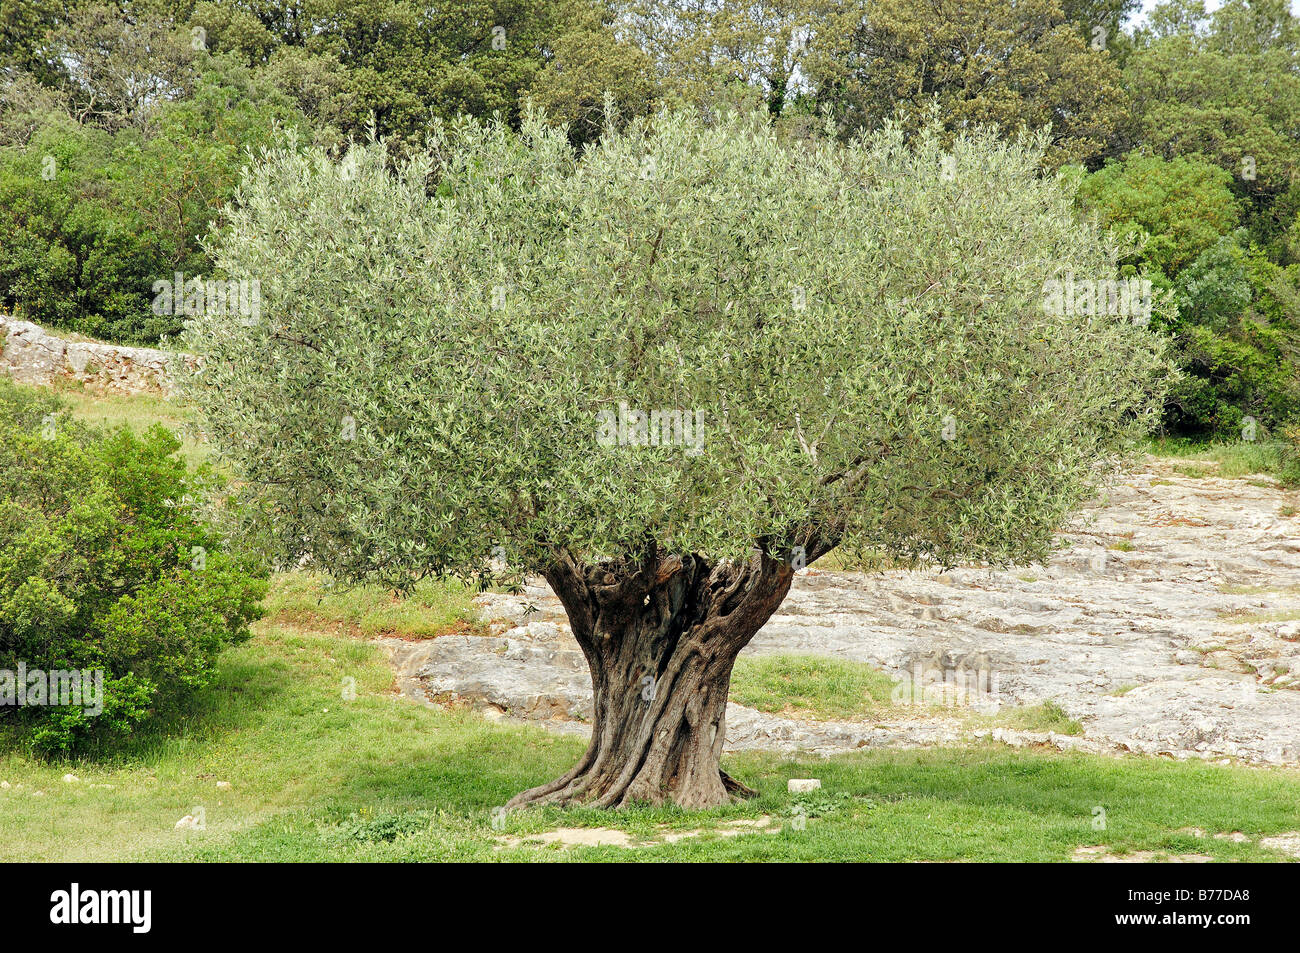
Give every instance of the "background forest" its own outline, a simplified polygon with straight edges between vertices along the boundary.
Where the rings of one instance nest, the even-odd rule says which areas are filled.
[[[1239,438],[1245,428],[1281,434],[1300,406],[1300,104],[1300,23],[1284,0],[1230,0],[1209,14],[1199,0],[1166,1],[1137,22],[1137,0],[793,0],[740,5],[696,0],[456,0],[436,6],[405,0],[0,0],[0,309],[50,327],[121,342],[157,344],[179,330],[182,317],[151,310],[153,282],[214,273],[205,243],[249,156],[289,127],[334,151],[378,133],[395,157],[422,147],[433,119],[499,114],[515,125],[531,103],[582,146],[606,127],[667,105],[692,104],[706,111],[747,104],[763,109],[783,137],[850,137],[897,116],[914,128],[935,108],[947,130],[994,124],[1004,134],[1049,127],[1052,141],[1044,163],[1080,176],[1080,207],[1135,241],[1121,269],[1177,303],[1151,319],[1174,340],[1183,375],[1165,406],[1164,429],[1174,436]]]

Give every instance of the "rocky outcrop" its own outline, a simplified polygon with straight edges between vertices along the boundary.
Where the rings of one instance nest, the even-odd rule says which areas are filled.
[[[48,332],[36,324],[0,315],[0,371],[21,382],[47,386],[61,380],[81,383],[93,389],[122,394],[131,394],[154,391],[170,394],[174,388],[172,369],[179,355],[157,349],[121,346],[102,342],[70,340]]]
[[[1231,759],[1262,764],[1300,764],[1300,496],[1263,479],[1191,478],[1178,472],[1177,462],[1149,459],[1142,470],[1128,475],[1078,518],[1050,563],[1011,571],[966,568],[943,572],[890,571],[875,576],[811,568],[800,573],[784,603],[745,652],[810,654],[871,664],[906,682],[966,672],[987,675],[987,685],[950,703],[896,704],[863,722],[816,722],[728,706],[726,748],[829,753],[867,747],[911,747],[987,738],[1013,745],[1038,744],[1094,752],[1132,752],[1178,758]],[[492,634],[390,644],[403,690],[416,699],[469,703],[490,713],[537,720],[559,731],[583,732],[592,700],[586,666],[557,599],[540,580],[531,580],[523,593],[479,596]],[[1007,710],[1052,701],[1084,726],[1081,737],[993,727]]]

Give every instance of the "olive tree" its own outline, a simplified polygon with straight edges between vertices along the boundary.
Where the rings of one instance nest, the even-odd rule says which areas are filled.
[[[895,126],[846,146],[828,141],[784,146],[759,116],[668,113],[612,130],[578,157],[562,132],[530,118],[519,132],[466,120],[439,130],[429,153],[391,170],[380,145],[358,146],[339,162],[291,144],[254,162],[216,241],[215,257],[228,274],[261,282],[259,315],[196,315],[189,340],[202,365],[188,385],[206,411],[209,434],[259,495],[276,549],[342,579],[403,584],[427,574],[489,579],[501,568],[541,574],[560,598],[590,668],[595,700],[590,746],[570,772],[514,798],[511,804],[656,802],[706,808],[748,791],[719,767],[730,675],[737,656],[788,594],[795,572],[838,546],[847,565],[1011,564],[1046,557],[1057,528],[1159,407],[1163,353],[1143,324],[1093,308],[1044,306],[1046,281],[1113,278],[1115,249],[1073,211],[1071,179],[1040,172],[1044,139],[1005,143],[981,134],[959,135],[945,150],[934,128],[909,139]]]

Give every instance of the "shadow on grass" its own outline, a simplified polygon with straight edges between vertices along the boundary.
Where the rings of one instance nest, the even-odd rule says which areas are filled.
[[[15,723],[0,730],[0,751],[19,753],[52,764],[87,764],[109,769],[131,762],[158,757],[169,748],[179,744],[218,744],[234,732],[256,724],[269,710],[274,696],[282,691],[292,669],[282,662],[233,661],[223,656],[214,682],[177,701],[136,727],[130,734],[111,738],[91,736],[71,755],[44,755],[31,750],[26,727]]]

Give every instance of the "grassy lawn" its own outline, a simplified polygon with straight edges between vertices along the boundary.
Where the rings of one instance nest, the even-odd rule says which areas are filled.
[[[1158,457],[1177,458],[1180,462],[1175,468],[1181,475],[1193,478],[1212,476],[1228,478],[1239,478],[1257,474],[1271,475],[1280,478],[1285,465],[1284,444],[1280,441],[1241,441],[1208,443],[1166,437],[1148,439],[1146,452]]]
[[[114,429],[123,425],[140,434],[155,423],[161,424],[176,433],[182,444],[181,454],[192,464],[203,462],[217,463],[208,445],[195,440],[185,429],[192,425],[194,415],[191,407],[182,401],[167,398],[153,392],[127,396],[92,390],[76,384],[65,383],[53,389],[68,404],[71,415],[86,424],[105,429]]]
[[[288,627],[303,628],[330,628],[367,636],[396,635],[411,638],[427,638],[442,634],[481,634],[487,629],[478,619],[478,614],[472,603],[473,591],[455,582],[423,581],[409,596],[401,597],[388,590],[373,586],[335,588],[328,585],[318,576],[303,571],[274,575],[265,603],[268,618]]]
[[[762,793],[757,800],[701,815],[649,808],[610,814],[583,809],[507,815],[496,829],[492,810],[519,790],[559,774],[579,756],[583,742],[532,727],[492,723],[470,712],[427,709],[393,695],[391,672],[377,648],[352,636],[286,628],[267,622],[250,643],[225,653],[218,682],[167,722],[134,737],[125,750],[58,764],[32,760],[10,738],[0,737],[0,816],[0,860],[564,860],[568,859],[705,860],[1066,860],[1077,846],[1106,844],[1114,851],[1196,852],[1220,859],[1282,859],[1254,845],[1179,832],[1184,828],[1262,836],[1300,829],[1300,773],[1138,758],[1108,758],[989,746],[915,751],[868,751],[827,759],[751,755],[727,758],[728,769]],[[600,827],[626,832],[636,847],[531,845],[527,836],[560,828]],[[824,791],[796,799],[785,791],[791,777],[821,777]],[[203,809],[203,830],[176,830],[176,821]],[[737,820],[758,821],[766,830],[734,837]],[[1096,807],[1105,809],[1106,830],[1092,829]],[[355,699],[344,699],[348,680],[355,680]],[[669,843],[670,833],[692,835]]]

